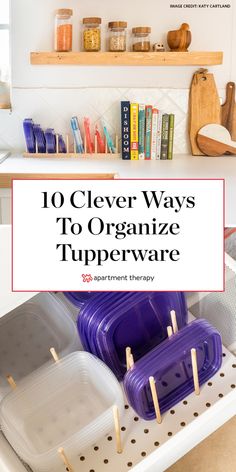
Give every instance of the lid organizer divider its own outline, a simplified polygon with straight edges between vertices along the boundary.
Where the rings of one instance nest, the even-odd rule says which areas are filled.
[[[49,351],[52,346],[55,348],[59,356],[63,357],[71,352],[80,349],[81,345],[78,336],[75,324],[71,318],[70,313],[66,306],[57,297],[52,294],[46,293],[41,293],[13,310],[0,319],[0,397],[2,397],[10,390],[6,378],[9,373],[17,384],[22,379],[30,374],[32,375],[36,369],[40,368],[46,363],[51,361],[51,355]]]

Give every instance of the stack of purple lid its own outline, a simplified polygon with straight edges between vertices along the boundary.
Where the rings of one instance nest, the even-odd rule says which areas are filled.
[[[175,310],[179,329],[187,324],[187,312],[184,294],[179,292],[104,292],[95,294],[87,299],[82,308],[78,320],[78,329],[82,343],[84,348],[98,357],[106,363],[120,380],[122,379],[126,371],[126,348],[131,347],[135,362],[163,341],[167,336],[167,326],[171,324],[170,314],[171,310]]]
[[[191,358],[191,349],[196,349],[198,369],[199,384],[202,385],[220,369],[222,361],[222,344],[221,337],[217,330],[210,325],[206,320],[196,320],[191,323],[153,349],[138,361],[134,365],[126,374],[124,380],[125,391],[129,402],[138,415],[146,420],[150,420],[155,418],[155,411],[149,381],[149,377],[154,377],[159,403],[161,413],[167,411],[194,391],[193,372]]]
[[[101,292],[92,292],[88,291],[86,292],[63,292],[67,299],[73,304],[77,307],[80,308],[84,306],[86,302],[92,298],[97,294]]]

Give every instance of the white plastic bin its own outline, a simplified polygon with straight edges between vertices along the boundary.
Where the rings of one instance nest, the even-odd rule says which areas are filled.
[[[113,420],[112,407],[116,404],[122,413],[124,409],[123,395],[120,385],[111,371],[99,360],[89,353],[83,352],[75,352],[53,365],[45,367],[32,376],[21,382],[20,386],[13,391],[3,399],[0,409],[0,417],[3,431],[6,437],[21,458],[33,468],[34,472],[48,472],[61,465],[61,460],[58,454],[58,448],[63,447],[73,465],[73,459],[87,447],[93,444],[102,437],[113,430]]]

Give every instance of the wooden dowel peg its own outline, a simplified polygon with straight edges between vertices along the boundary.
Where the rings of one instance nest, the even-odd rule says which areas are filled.
[[[69,136],[70,135],[66,134],[66,153],[69,154]]]
[[[50,348],[50,352],[55,362],[56,363],[60,362],[58,361],[60,360],[56,351],[55,348],[51,347],[53,348]]]
[[[131,349],[132,348],[128,347],[126,349],[126,364],[127,372],[130,368],[130,361]]]
[[[12,376],[11,375],[7,375],[7,377],[6,377],[8,382],[10,386],[13,390],[16,389],[17,386]]]
[[[59,136],[60,135],[56,134],[56,154],[59,154]]]
[[[200,395],[200,388],[199,381],[198,368],[197,357],[197,353],[195,348],[191,349],[191,358],[192,362],[193,376],[195,393],[196,395]]]
[[[134,359],[132,353],[131,353],[129,357],[129,366],[131,370],[134,366]]]
[[[172,325],[173,331],[173,332],[175,335],[178,331],[178,326],[177,321],[176,314],[174,310],[173,310],[170,312]]]
[[[99,153],[98,152],[98,143],[97,136],[95,133],[95,140],[94,138],[95,146],[95,154]]]
[[[59,454],[65,466],[66,466],[66,470],[69,472],[75,472],[67,457],[63,448],[59,448],[58,450],[58,454]]]
[[[154,377],[151,376],[149,379],[149,382],[151,390],[152,398],[153,400],[156,417],[158,424],[160,424],[162,423],[162,419],[159,404],[157,392],[156,385]]]
[[[168,338],[169,338],[173,335],[173,331],[172,326],[168,326],[167,329]]]
[[[117,453],[121,454],[123,452],[122,447],[121,437],[120,418],[119,410],[117,406],[115,405],[113,408],[113,414],[115,431],[116,441],[116,447]]]
[[[119,145],[118,136],[117,134],[115,138],[116,146],[115,144],[116,148],[116,153],[120,152],[119,151]]]

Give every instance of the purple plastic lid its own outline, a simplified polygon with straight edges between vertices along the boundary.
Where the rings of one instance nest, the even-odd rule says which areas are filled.
[[[64,294],[70,302],[74,304],[75,306],[80,308],[84,306],[87,301],[91,299],[100,292],[92,292],[86,291],[88,292],[63,292]]]
[[[113,297],[108,291],[107,296],[103,294],[98,296],[87,303],[81,311],[77,321],[79,334],[84,348],[90,352],[96,355],[108,365],[118,378],[122,378],[126,371],[126,362],[125,353],[127,345],[131,347],[135,362],[139,359],[154,347],[164,340],[167,336],[167,326],[171,323],[170,314],[170,310],[175,310],[179,328],[185,326],[187,321],[187,312],[184,294],[179,292],[125,292],[113,293]]]
[[[148,353],[141,359],[135,363],[134,367],[127,372],[124,379],[124,387],[129,402],[138,415],[146,420],[150,420],[155,418],[154,408],[149,383],[149,377],[153,376],[155,380],[161,413],[167,411],[194,391],[194,387],[191,358],[191,349],[195,348],[197,352],[197,356],[199,380],[200,386],[208,380],[220,369],[222,362],[222,344],[221,337],[217,330],[210,325],[206,320],[196,320],[191,323]]]

